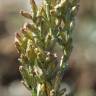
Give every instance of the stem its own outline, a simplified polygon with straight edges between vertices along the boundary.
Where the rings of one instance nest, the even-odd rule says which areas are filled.
[[[50,0],[48,1],[49,0],[45,0],[46,8],[47,20],[48,18],[49,30],[51,36],[52,34],[52,30],[51,25],[51,21],[50,8]]]

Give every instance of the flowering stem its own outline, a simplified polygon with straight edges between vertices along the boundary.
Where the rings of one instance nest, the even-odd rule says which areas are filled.
[[[19,31],[21,32],[16,34],[15,43],[17,49],[20,55],[19,62],[20,60],[21,65],[19,69],[23,78],[23,82],[26,87],[27,88],[32,92],[32,96],[62,96],[63,92],[63,88],[62,90],[60,90],[62,78],[64,73],[68,67],[67,61],[68,61],[70,54],[72,50],[72,35],[71,37],[73,26],[74,18],[75,18],[78,6],[78,0],[42,0],[44,1],[43,6],[42,6],[38,8],[34,0],[30,0],[30,2],[32,9],[32,13],[21,11],[21,15],[31,20],[32,23],[30,23],[24,24],[24,27]],[[57,49],[56,51],[55,47],[59,47],[60,49],[58,50],[62,52],[61,58]]]

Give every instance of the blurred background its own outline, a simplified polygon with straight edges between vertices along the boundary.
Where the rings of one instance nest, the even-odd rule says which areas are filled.
[[[69,88],[70,92],[76,96],[96,96],[96,51],[96,0],[80,0],[80,6],[79,11],[76,17],[75,21],[76,23],[75,28],[73,34],[73,50],[71,55],[69,61],[71,68],[64,76],[64,86],[66,86]],[[14,44],[14,40],[15,32],[19,31],[19,30],[27,20],[20,15],[19,12],[21,9],[26,10],[30,10],[30,6],[28,2],[28,0],[0,0],[0,96],[31,96],[29,91],[20,83],[21,78],[22,79],[20,74],[18,70],[19,65],[18,58],[18,54],[15,48]],[[40,4],[41,0],[35,0],[38,5]],[[69,93],[67,91],[66,96],[68,96]]]

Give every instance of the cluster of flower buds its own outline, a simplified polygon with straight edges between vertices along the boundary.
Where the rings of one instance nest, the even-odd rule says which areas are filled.
[[[30,0],[31,8],[32,8],[32,12],[28,13],[29,12],[22,11],[20,12],[22,16],[23,16],[30,20],[31,23],[28,23],[24,24],[23,28],[20,29],[20,32],[16,33],[15,40],[15,44],[18,51],[20,55],[19,62],[20,60],[21,65],[19,69],[23,78],[23,82],[28,89],[32,92],[32,96],[62,96],[63,93],[65,93],[61,91],[63,90],[59,90],[64,70],[66,69],[66,65],[72,49],[72,33],[75,15],[76,15],[78,7],[78,0],[43,0],[43,2],[42,6],[38,7],[35,2],[34,0]],[[56,46],[56,45],[60,46],[62,52],[62,56],[60,57],[57,53],[54,49]],[[61,58],[60,59],[57,58],[59,57]]]

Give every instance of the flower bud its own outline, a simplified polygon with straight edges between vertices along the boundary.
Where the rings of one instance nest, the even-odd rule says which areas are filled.
[[[74,6],[73,8],[72,6],[71,12],[74,17],[76,15],[78,10],[78,6]]]
[[[26,25],[26,29],[27,27],[30,31],[34,32],[38,31],[37,26],[36,28],[35,24],[33,24],[27,23]]]
[[[34,0],[30,0],[30,2],[32,9],[32,17],[34,18],[36,16],[37,10],[37,6]]]
[[[30,15],[28,12],[26,12],[21,10],[20,13],[21,15],[29,19],[32,19],[31,13]]]
[[[30,0],[30,3],[32,7],[32,11],[33,9],[35,11],[37,8],[37,6],[34,0]]]
[[[20,50],[20,46],[18,42],[15,42],[15,45],[17,49],[18,53],[20,53],[21,49]]]

